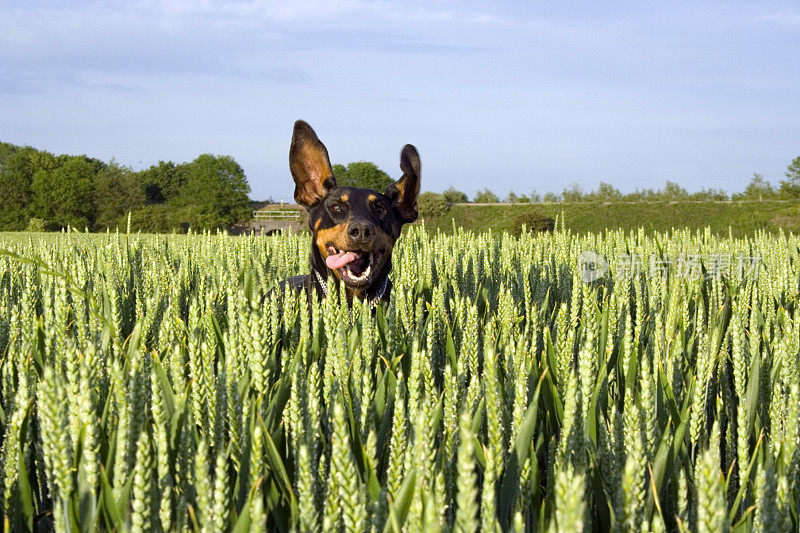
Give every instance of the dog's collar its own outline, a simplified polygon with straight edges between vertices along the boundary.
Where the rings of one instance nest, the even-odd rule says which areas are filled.
[[[383,298],[386,292],[388,284],[388,275],[384,279],[384,280],[380,290],[376,294],[370,301],[371,307],[375,307]]]
[[[383,297],[387,289],[388,283],[388,276],[386,276],[380,290],[378,292],[373,298],[369,300],[371,307],[375,307],[380,301]],[[316,281],[320,287],[326,299],[328,297],[329,293],[327,285],[317,270],[313,270],[315,277]]]
[[[317,283],[321,289],[326,299],[328,296],[328,289],[326,284],[317,270],[313,270],[315,277],[315,279]]]

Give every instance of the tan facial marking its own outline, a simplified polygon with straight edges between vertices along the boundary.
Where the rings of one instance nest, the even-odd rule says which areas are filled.
[[[373,202],[377,200],[377,198],[374,194],[370,194],[368,197],[368,200],[371,202]]]
[[[315,231],[316,230],[318,230],[320,225],[321,225],[321,219],[317,219],[314,224]]]
[[[318,229],[316,236],[315,243],[324,260],[330,255],[327,249],[328,244],[332,244],[339,250],[347,250],[347,224],[339,224],[333,227],[322,229]],[[339,277],[339,273],[337,269],[334,272],[337,277]]]
[[[347,194],[343,194],[342,196],[341,194],[340,200],[343,202],[347,202],[349,200],[349,196]]]

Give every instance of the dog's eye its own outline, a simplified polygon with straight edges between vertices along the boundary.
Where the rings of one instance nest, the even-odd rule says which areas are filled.
[[[336,214],[340,214],[344,212],[344,207],[340,204],[335,204],[330,207],[332,212]]]
[[[377,216],[381,217],[385,216],[386,212],[387,212],[386,208],[382,204],[374,203],[372,206],[373,211]]]

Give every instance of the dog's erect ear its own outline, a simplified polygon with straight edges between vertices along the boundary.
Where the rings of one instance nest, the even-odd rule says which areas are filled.
[[[421,168],[419,155],[415,147],[409,144],[402,149],[400,157],[400,165],[403,175],[398,181],[387,187],[385,194],[393,200],[395,210],[400,214],[403,223],[410,223],[417,219],[418,215],[417,206],[417,198],[420,188],[420,178]]]
[[[299,120],[295,122],[290,150],[290,170],[296,185],[294,197],[298,203],[308,208],[312,207],[319,203],[326,194],[329,189],[336,186],[335,179],[329,159],[327,150],[314,131],[306,122]]]

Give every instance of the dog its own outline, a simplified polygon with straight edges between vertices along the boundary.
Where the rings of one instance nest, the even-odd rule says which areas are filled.
[[[337,186],[326,148],[306,121],[298,120],[294,125],[289,157],[291,174],[295,184],[294,199],[307,209],[312,238],[310,258],[311,274],[287,278],[282,284],[283,289],[305,290],[309,297],[323,298],[327,296],[329,276],[333,276],[336,285],[343,284],[349,301],[367,299],[373,307],[379,303],[389,301],[392,285],[389,279],[392,251],[403,226],[418,219],[417,199],[420,187],[420,159],[416,148],[409,144],[404,146],[400,155],[401,178],[387,187],[384,193],[364,188]]]

